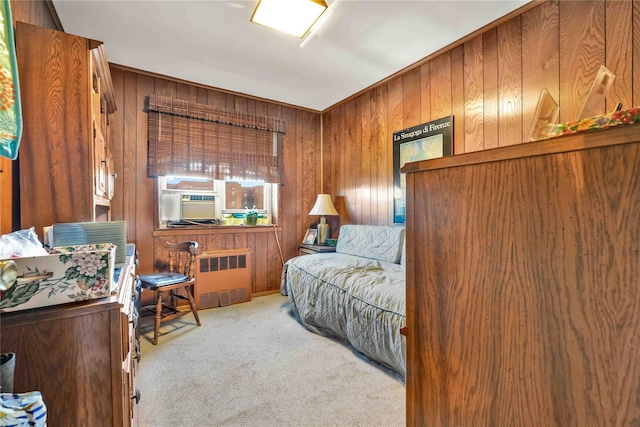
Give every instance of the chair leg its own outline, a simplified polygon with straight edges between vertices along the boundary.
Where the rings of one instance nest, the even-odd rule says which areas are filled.
[[[197,311],[194,298],[193,296],[194,286],[192,285],[185,288],[190,306],[198,326],[202,326],[201,325]]]
[[[157,298],[156,310],[154,320],[155,320],[154,331],[154,335],[153,344],[155,345],[157,344],[160,325],[161,321],[162,311],[162,291],[158,291],[157,294],[158,294]]]

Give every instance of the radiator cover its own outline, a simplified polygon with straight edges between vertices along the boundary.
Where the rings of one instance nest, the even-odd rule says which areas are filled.
[[[251,280],[252,276],[251,255],[249,248],[205,252],[197,257],[196,272],[196,305],[198,310],[223,306],[244,302],[251,300]]]

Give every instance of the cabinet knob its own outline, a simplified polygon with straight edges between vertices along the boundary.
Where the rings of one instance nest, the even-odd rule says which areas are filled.
[[[131,398],[131,400],[134,400],[136,404],[138,404],[141,398],[141,395],[139,389],[136,388],[135,391],[134,395]]]

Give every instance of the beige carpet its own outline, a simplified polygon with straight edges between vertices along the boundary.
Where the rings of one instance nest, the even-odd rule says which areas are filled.
[[[189,426],[405,426],[405,383],[392,374],[364,360],[345,345],[308,331],[290,315],[287,298],[277,294],[256,298],[247,303],[199,311],[202,327],[196,327],[192,314],[162,326],[158,346],[152,345],[153,328],[149,326],[152,318],[142,318],[141,357],[136,379],[141,395],[139,406],[139,427]]]

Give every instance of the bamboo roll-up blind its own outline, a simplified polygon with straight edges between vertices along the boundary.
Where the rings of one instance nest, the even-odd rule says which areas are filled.
[[[248,180],[278,183],[282,180],[283,166],[283,136],[286,130],[284,121],[248,114],[216,109],[211,106],[151,94],[149,98],[149,157],[148,172],[149,176],[173,175],[178,176],[195,176],[226,180]]]

